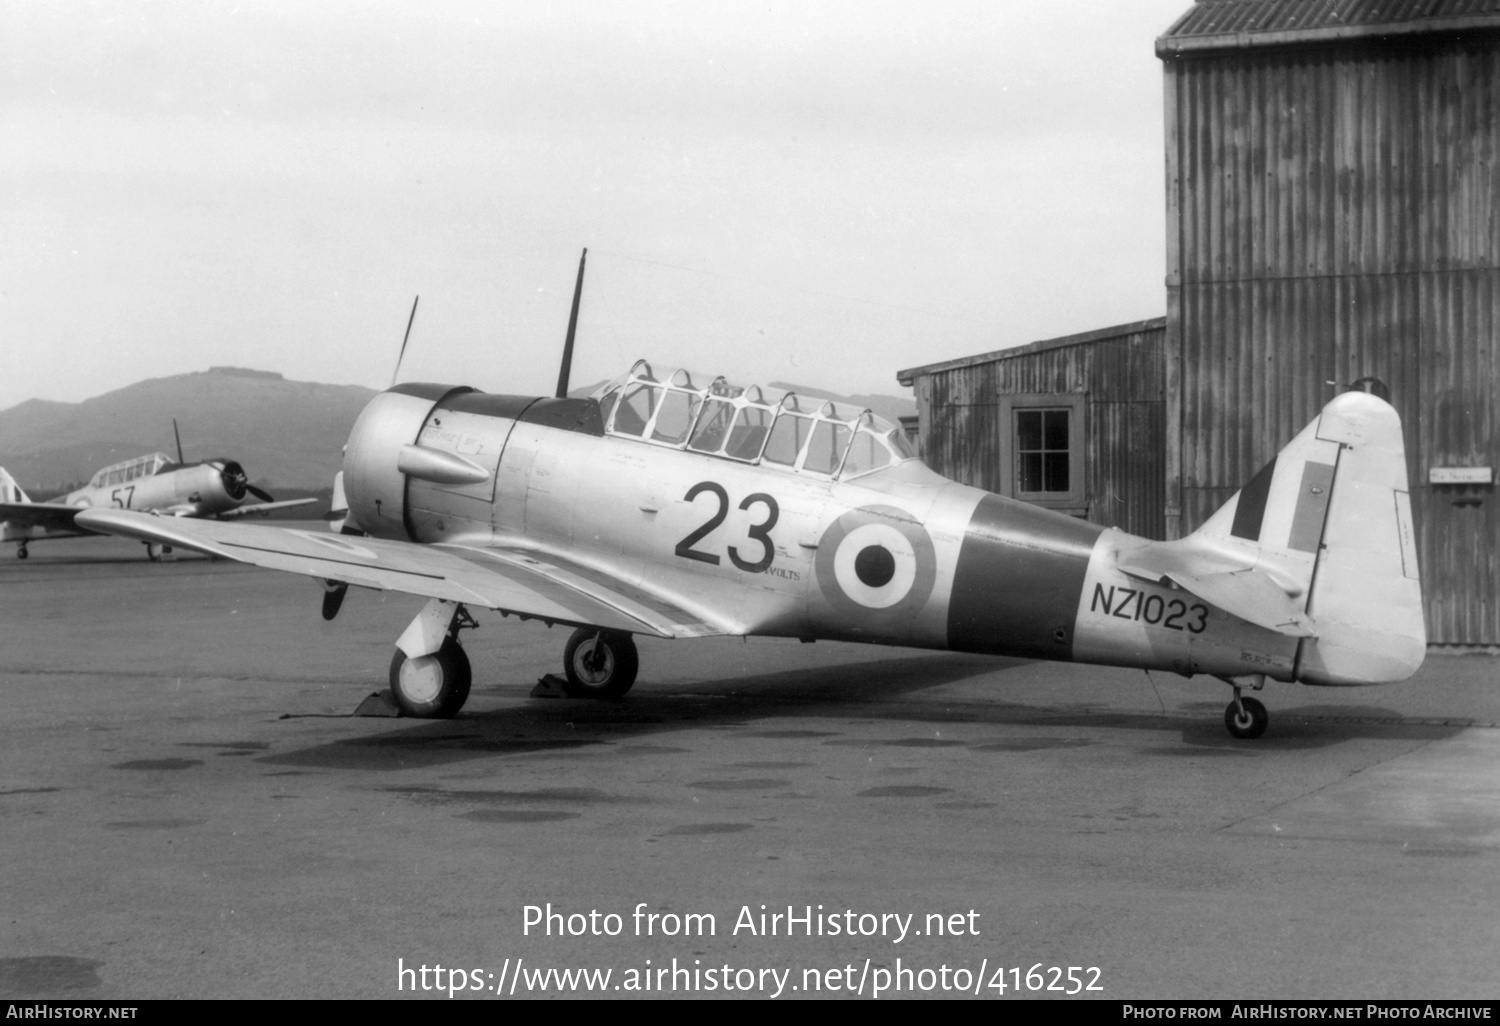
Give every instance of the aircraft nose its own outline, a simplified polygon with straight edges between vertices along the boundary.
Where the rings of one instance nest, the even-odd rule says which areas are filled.
[[[240,464],[232,460],[227,460],[221,466],[221,478],[227,494],[236,501],[242,500],[246,495],[248,483],[248,477]]]

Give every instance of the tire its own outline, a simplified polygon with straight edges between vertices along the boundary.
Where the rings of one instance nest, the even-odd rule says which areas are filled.
[[[146,551],[148,559],[153,562],[157,562],[161,561],[164,548],[161,544],[155,543],[146,543]]]
[[[469,661],[462,647],[451,637],[445,639],[439,651],[431,655],[409,659],[399,648],[395,651],[390,665],[389,678],[392,695],[404,715],[417,718],[451,718],[459,712],[469,695],[472,676]]]
[[[19,546],[16,554],[18,559],[22,560],[27,559],[29,554],[27,548],[24,544]]]
[[[1231,735],[1239,739],[1251,740],[1261,737],[1267,728],[1269,720],[1268,712],[1263,704],[1254,698],[1244,697],[1241,701],[1243,714],[1233,701],[1227,707],[1225,713],[1225,725]]]
[[[638,671],[638,654],[631,635],[623,632],[578,628],[571,636],[565,648],[566,683],[563,690],[569,697],[580,698],[612,699],[624,696],[632,687]]]

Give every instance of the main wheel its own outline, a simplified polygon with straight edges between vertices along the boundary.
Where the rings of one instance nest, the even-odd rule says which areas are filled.
[[[27,558],[29,554],[26,545],[23,544],[18,547],[16,555],[18,559],[22,559],[23,560]]]
[[[472,676],[470,664],[463,649],[452,637],[445,639],[439,651],[430,655],[408,658],[398,647],[392,658],[389,675],[391,690],[397,704],[405,715],[418,718],[451,718],[462,708],[469,694]]]
[[[146,549],[148,560],[155,562],[161,560],[164,549],[163,545],[156,543],[146,543]]]
[[[1225,710],[1225,725],[1231,735],[1240,739],[1254,739],[1260,737],[1267,729],[1269,718],[1265,705],[1253,698],[1243,697],[1238,705],[1232,701]]]
[[[571,636],[565,648],[566,694],[576,698],[618,698],[626,694],[633,684],[638,670],[638,654],[631,635],[623,632],[579,628]]]

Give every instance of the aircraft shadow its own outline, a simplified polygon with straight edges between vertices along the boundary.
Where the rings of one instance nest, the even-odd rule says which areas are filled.
[[[1220,715],[1226,702],[1191,702],[1169,712],[1125,711],[1096,702],[1066,703],[1066,688],[1059,688],[1060,703],[1041,705],[1009,701],[1001,694],[979,696],[921,695],[923,691],[1025,665],[1023,661],[957,653],[799,669],[724,680],[639,688],[623,701],[536,699],[499,709],[469,709],[451,721],[397,720],[390,730],[256,758],[257,763],[287,767],[370,770],[414,769],[497,756],[556,753],[607,747],[627,754],[655,738],[648,751],[663,751],[659,736],[688,728],[744,732],[740,736],[869,747],[938,747],[967,745],[978,750],[1020,752],[1105,743],[1095,731],[1114,729],[1145,731],[1161,740],[1136,751],[1166,757],[1217,755],[1246,758],[1279,751],[1321,748],[1359,738],[1437,739],[1457,733],[1469,723],[1409,719],[1381,707],[1310,707],[1274,709],[1271,733],[1255,742],[1238,741],[1227,734]],[[843,729],[776,728],[776,719],[851,719],[930,724],[955,723],[1082,730],[1087,736],[1061,737],[1057,733],[991,738],[971,742],[933,737],[932,731],[895,739],[845,739]]]

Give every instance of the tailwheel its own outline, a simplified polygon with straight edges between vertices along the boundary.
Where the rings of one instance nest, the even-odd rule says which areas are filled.
[[[1263,735],[1268,726],[1269,718],[1268,713],[1264,705],[1253,697],[1238,697],[1227,706],[1225,713],[1225,725],[1231,735],[1240,739],[1256,739]]]
[[[623,697],[633,685],[638,669],[638,654],[631,635],[624,632],[579,628],[572,634],[565,649],[566,684],[563,689],[569,697],[609,699]]]
[[[462,708],[469,694],[472,676],[469,661],[462,647],[450,635],[435,654],[409,658],[398,648],[392,658],[389,675],[392,695],[404,715],[419,718],[452,718]]]

